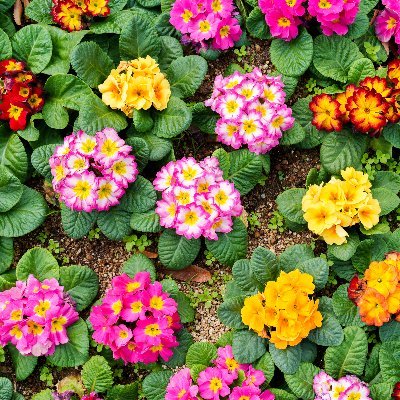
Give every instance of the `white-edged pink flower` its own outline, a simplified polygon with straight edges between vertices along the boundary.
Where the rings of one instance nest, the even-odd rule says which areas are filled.
[[[98,181],[97,197],[96,206],[97,211],[106,211],[110,209],[110,208],[119,204],[119,200],[124,193],[124,188],[118,185],[114,180],[106,178],[99,178]]]
[[[244,97],[240,96],[235,93],[230,93],[219,99],[217,105],[217,112],[226,119],[233,120],[240,117],[243,112],[243,109],[245,101]]]
[[[202,234],[202,230],[207,224],[207,213],[203,209],[203,208],[195,204],[192,204],[185,207],[180,207],[178,211],[177,218],[179,224],[176,229],[177,234],[185,236],[188,239],[195,239],[199,238]]]
[[[118,184],[125,188],[127,188],[131,182],[135,181],[138,174],[134,156],[127,155],[129,156],[122,155],[112,163],[109,168],[103,170],[104,176],[108,177],[114,180]]]
[[[177,213],[177,209],[178,207],[175,201],[174,195],[171,193],[166,193],[161,200],[157,201],[156,205],[157,204],[155,212],[160,216],[160,224],[165,227],[168,228],[174,227],[175,222]]]
[[[190,157],[178,161],[176,165],[178,170],[176,176],[179,183],[184,186],[189,187],[193,185],[193,182],[201,176],[203,172],[202,168],[199,165],[194,158]]]
[[[238,149],[241,147],[242,143],[239,133],[240,124],[236,123],[235,120],[223,120],[221,119],[217,121],[216,129],[216,133],[219,141],[234,148],[234,149]]]
[[[157,172],[155,180],[153,182],[155,189],[159,191],[163,191],[170,188],[175,183],[177,167],[175,163],[176,162],[171,161],[166,165],[158,172]]]
[[[236,200],[237,200],[237,195],[233,183],[225,181],[211,188],[210,193],[210,197],[212,197],[217,207],[223,212],[227,212],[233,207]]]
[[[97,147],[94,156],[95,161],[103,163],[112,162],[116,159],[123,154],[129,154],[132,148],[130,146],[126,145],[124,140],[120,138],[117,132],[112,128],[106,128],[101,131],[96,133],[97,143]]]
[[[243,114],[240,120],[241,125],[240,126],[239,132],[242,138],[244,143],[248,144],[253,142],[262,137],[264,134],[259,112],[251,111],[249,113]]]
[[[81,130],[76,133],[76,135],[75,148],[77,152],[85,156],[93,156],[94,152],[96,151],[97,141],[95,136],[90,136]]]
[[[70,174],[77,173],[81,173],[89,168],[89,160],[85,157],[80,154],[76,153],[69,153],[69,154],[65,156],[65,165],[68,170]]]

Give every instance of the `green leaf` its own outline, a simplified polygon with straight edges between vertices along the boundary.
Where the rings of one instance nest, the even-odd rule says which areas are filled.
[[[250,13],[246,21],[246,27],[249,33],[252,37],[264,40],[271,39],[271,35],[268,27],[265,21],[265,16],[259,7],[255,7]]]
[[[86,323],[80,318],[76,323],[67,328],[67,334],[69,339],[68,343],[62,345],[56,346],[55,353],[48,357],[49,361],[56,366],[65,368],[68,367],[75,367],[84,364],[87,360],[89,356],[89,342],[88,329]]]
[[[154,111],[153,117],[154,121],[154,126],[150,133],[162,138],[171,138],[176,136],[189,128],[192,118],[191,112],[184,101],[176,97],[172,96],[169,101],[166,109],[162,111]]]
[[[354,61],[363,58],[362,54],[358,49],[357,45],[347,38],[340,36],[336,36],[328,37],[324,35],[320,35],[314,39],[314,55],[313,62],[316,69],[324,76],[340,82],[346,83],[348,79],[349,70]]]
[[[135,382],[130,384],[124,385],[116,385],[111,388],[107,393],[107,398],[115,400],[137,400],[138,398],[138,384],[139,383]]]
[[[349,28],[348,32],[345,36],[351,39],[356,39],[362,37],[367,32],[370,25],[370,20],[367,15],[367,14],[362,12],[358,12],[358,13],[354,22],[354,23],[349,26]],[[369,75],[372,76],[374,75]]]
[[[279,268],[286,272],[290,272],[293,268],[293,266],[306,261],[314,258],[314,253],[312,249],[309,245],[305,244],[297,244],[288,247],[279,257]]]
[[[211,135],[215,134],[216,124],[219,118],[219,115],[213,111],[208,107],[207,107],[202,103],[197,103],[192,107],[192,111],[193,117],[192,123],[197,127],[203,132]]]
[[[275,254],[269,250],[262,247],[257,247],[254,251],[251,257],[250,262],[250,267],[252,272],[257,280],[264,286],[268,281],[274,280],[278,277],[279,269],[279,263],[277,258]]]
[[[305,340],[304,340],[299,344],[301,348],[301,361],[304,362],[313,363],[316,359],[318,354],[317,352],[317,348],[316,344],[311,342],[307,339]]]
[[[247,253],[248,244],[247,231],[243,222],[237,217],[233,222],[233,227],[231,232],[227,233],[218,234],[218,240],[210,240],[206,239],[205,243],[208,250],[223,264],[231,266],[238,260],[245,257]]]
[[[20,259],[16,267],[17,280],[26,280],[30,274],[34,275],[38,280],[42,281],[46,279],[54,278],[59,279],[59,268],[57,260],[53,256],[48,250],[39,247],[35,247],[27,251]]]
[[[217,158],[219,162],[219,166],[220,168],[223,172],[223,177],[225,180],[229,176],[230,166],[230,153],[227,153],[224,149],[220,148],[219,148],[213,152],[212,156]]]
[[[106,391],[112,387],[114,381],[113,378],[113,374],[111,368],[104,357],[96,355],[89,359],[83,366],[81,375],[83,384],[89,393],[93,392],[102,393]]]
[[[335,292],[332,297],[332,303],[335,314],[342,326],[357,326],[361,327],[365,324],[361,321],[358,309],[352,301],[348,297],[348,284],[340,286]]]
[[[351,232],[347,238],[347,242],[341,245],[328,245],[328,251],[330,255],[332,255],[338,259],[343,261],[347,261],[351,259],[351,257],[355,254],[358,244],[359,246],[360,240],[357,233]]]
[[[280,141],[280,144],[286,146],[296,144],[301,142],[305,139],[306,133],[302,126],[296,121],[291,129],[288,130],[283,132],[283,135]]]
[[[324,140],[321,147],[320,155],[323,168],[331,174],[335,174],[340,175],[340,171],[352,165],[356,169],[361,169],[361,158],[367,148],[367,140],[366,136],[356,135],[354,133],[344,129],[343,131],[329,134]]]
[[[151,182],[141,176],[138,176],[134,183],[131,184],[125,194],[121,199],[120,206],[123,210],[136,213],[143,213],[149,210],[154,208],[157,199],[157,195],[155,190]]]
[[[38,113],[31,116],[25,129],[23,130],[19,130],[17,131],[19,136],[24,139],[30,142],[34,142],[38,140],[40,136],[40,132],[38,131],[40,130],[35,127],[35,121],[38,120],[43,120],[43,117],[41,113]]]
[[[193,338],[191,334],[185,329],[181,329],[177,334],[177,339],[179,346],[173,349],[173,353],[174,353],[172,357],[169,361],[165,363],[168,367],[173,368],[179,367],[185,364],[186,355],[189,348],[193,343]]]
[[[244,297],[234,297],[227,299],[222,303],[218,309],[218,317],[221,322],[225,325],[231,328],[238,329],[244,329],[247,327],[242,323],[241,310],[244,304]]]
[[[275,398],[275,400],[298,400],[298,398],[294,395],[282,389],[270,388],[272,389],[267,389],[269,390],[274,394]]]
[[[380,188],[372,189],[372,195],[374,199],[378,200],[379,204],[381,208],[381,212],[380,215],[387,215],[398,207],[400,203],[400,198],[391,190],[387,188],[382,187]]]
[[[44,176],[47,181],[52,181],[53,177],[51,173],[51,169],[49,163],[49,159],[54,153],[54,151],[57,145],[55,144],[50,144],[48,145],[40,146],[33,151],[31,158],[31,162],[36,171],[43,176]]]
[[[161,0],[137,0],[137,1],[141,6],[149,8],[160,6],[161,2]]]
[[[389,341],[382,343],[379,355],[379,362],[383,379],[385,381],[392,381],[396,382],[400,380],[400,340],[394,341]]]
[[[142,386],[142,390],[144,394],[147,399],[156,400],[164,400],[166,393],[166,388],[169,382],[169,381],[173,374],[173,372],[169,370],[154,372],[148,375],[144,378]]]
[[[186,358],[186,365],[190,368],[195,365],[199,365],[210,366],[213,360],[217,358],[217,351],[216,347],[212,344],[207,342],[197,342],[191,345],[187,353]]]
[[[384,240],[377,238],[375,239],[368,239],[361,242],[358,246],[356,252],[352,258],[352,263],[356,270],[361,273],[364,273],[369,266],[372,261],[378,261],[383,260],[384,256],[389,250]]]
[[[39,23],[47,24],[51,24],[53,22],[51,14],[52,0],[31,0],[27,7],[25,8],[25,12],[26,16],[35,21]]]
[[[52,391],[49,389],[45,389],[36,394],[32,397],[32,400],[53,400]]]
[[[45,84],[44,89],[47,95],[46,101],[42,112],[46,123],[50,128],[57,129],[64,129],[67,125],[69,120],[68,109],[79,111],[89,102],[92,107],[94,96],[90,88],[85,83],[75,76],[71,75],[58,74],[50,77]]]
[[[8,36],[4,30],[0,28],[0,59],[3,60],[8,59],[12,57],[12,49],[11,42]]]
[[[374,174],[374,178],[372,188],[375,189],[383,187],[384,188],[389,188],[392,192],[397,193],[400,191],[400,176],[394,172],[386,171],[378,171]]]
[[[12,39],[13,55],[18,59],[26,62],[30,70],[34,73],[41,73],[49,63],[51,58],[53,49],[51,37],[46,28],[40,25],[32,24],[24,27],[17,31]]]
[[[301,359],[301,346],[288,346],[285,350],[277,349],[274,344],[270,343],[269,346],[269,351],[276,366],[280,370],[285,374],[294,374],[298,369],[300,365]]]
[[[270,52],[271,60],[273,64],[280,73],[290,76],[299,76],[303,75],[310,65],[313,58],[313,39],[306,29],[302,29],[297,37],[289,42],[279,39],[273,39],[271,43]]]
[[[365,332],[359,327],[352,326],[344,328],[344,341],[338,346],[329,347],[326,351],[324,358],[326,372],[336,379],[337,379],[347,374],[362,375],[366,361],[368,349],[368,341]]]
[[[361,0],[360,5],[360,12],[367,14],[372,10],[374,9],[374,8],[377,4],[379,0]]]
[[[97,86],[105,81],[114,65],[112,60],[100,47],[100,46],[93,42],[85,42],[76,46],[72,52],[71,57],[71,63],[73,68],[76,72],[78,77],[80,78],[92,88],[97,88]]]
[[[195,314],[194,309],[190,304],[191,301],[189,297],[183,293],[181,292],[176,293],[178,294],[172,294],[171,297],[173,297],[178,304],[178,312],[182,323],[188,323],[193,322]]]
[[[269,352],[266,352],[256,363],[254,366],[255,369],[263,371],[266,381],[264,382],[268,385],[274,376],[274,372],[275,366],[271,356]]]
[[[285,218],[289,220],[298,224],[305,224],[306,222],[303,217],[304,213],[302,209],[302,200],[306,193],[306,190],[301,188],[292,188],[282,193],[276,198],[276,202],[279,210]]]
[[[13,260],[14,255],[13,240],[10,238],[0,237],[0,273],[4,273],[10,266]]]
[[[383,383],[373,384],[369,386],[370,390],[370,397],[375,400],[385,400],[390,399],[391,396],[393,392],[394,384],[386,382],[381,382]]]
[[[95,272],[89,268],[84,266],[72,265],[74,266],[64,267],[60,268],[60,283],[76,303],[76,307],[77,311],[81,311],[90,306],[95,298],[96,298],[99,287],[99,280]]]
[[[4,377],[0,377],[0,398],[6,400],[11,400],[13,392],[13,386],[11,382],[8,378]]]
[[[398,124],[389,124],[383,128],[383,137],[395,147],[400,149],[400,125]]]
[[[293,265],[293,269],[298,268],[301,272],[309,274],[313,277],[313,283],[315,284],[316,290],[322,290],[325,286],[328,280],[329,272],[329,267],[327,261],[322,258],[319,257],[304,261],[300,263],[295,267]]]
[[[182,269],[191,264],[196,258],[199,252],[201,243],[200,239],[187,239],[183,236],[178,235],[172,230],[165,230],[161,235],[159,239],[158,248],[159,257],[162,264],[171,269]]]
[[[3,166],[0,166],[0,212],[4,213],[8,211],[17,204],[21,197],[23,192],[23,186],[18,179],[18,178],[11,174],[7,168]]]
[[[13,21],[9,15],[2,12],[1,8],[0,9],[0,25],[1,27],[9,37],[10,39],[15,34],[16,30]],[[0,6],[1,7],[1,3]]]
[[[144,132],[148,131],[153,128],[154,122],[149,111],[143,110],[134,110],[133,113],[133,122],[135,129],[139,132]]]
[[[159,66],[162,71],[166,72],[173,61],[179,58],[179,57],[183,57],[183,50],[180,42],[176,39],[170,36],[160,36],[161,45],[162,49],[158,59]]]
[[[344,337],[342,328],[338,320],[334,316],[327,313],[323,313],[323,319],[321,328],[316,328],[310,331],[308,338],[310,341],[318,345],[327,347],[328,346],[336,346],[341,344]]]
[[[28,166],[28,161],[26,152],[23,144],[18,135],[5,133],[6,134],[0,136],[0,166],[4,166],[22,182],[25,180],[27,174]]]
[[[123,266],[122,271],[127,274],[131,277],[134,277],[138,272],[145,271],[149,272],[151,277],[152,281],[156,281],[156,271],[154,265],[150,259],[143,254],[139,253],[132,255],[129,259],[124,262]]]
[[[349,69],[348,76],[348,82],[353,83],[357,85],[360,81],[367,77],[371,76],[375,76],[375,69],[373,64],[371,60],[367,58],[362,58],[354,61],[351,65]]]
[[[62,203],[61,206],[61,217],[63,228],[66,234],[70,237],[74,239],[79,239],[87,235],[94,225],[98,217],[98,213],[94,211],[90,213],[73,211]]]
[[[75,46],[81,41],[88,31],[78,31],[69,33],[57,27],[51,26],[46,26],[47,31],[49,32],[52,40],[53,52],[50,61],[42,73],[50,75],[59,74],[67,74],[70,69],[70,55]]]
[[[297,371],[293,374],[285,374],[285,379],[289,387],[294,394],[300,398],[306,400],[314,400],[314,395],[313,382],[314,376],[318,374],[320,370],[319,368],[310,363],[302,363]]]
[[[390,341],[400,340],[400,322],[395,321],[397,320],[392,320],[379,328],[379,337],[382,342],[382,343]]]
[[[169,154],[172,150],[172,145],[171,141],[166,139],[160,138],[152,134],[141,135],[141,138],[146,141],[148,147],[150,152],[149,157],[149,161],[160,161]]]
[[[160,225],[160,219],[158,214],[153,211],[149,211],[144,213],[133,213],[131,217],[130,224],[131,228],[137,231],[142,232],[150,232],[154,233],[156,232],[160,232],[162,229]]]
[[[243,259],[235,262],[232,269],[232,274],[234,279],[236,283],[244,292],[254,294],[263,289],[261,284],[257,279],[256,274],[251,270],[250,260]]]
[[[365,372],[364,373],[365,377],[365,381],[369,382],[373,380],[379,373],[380,372],[379,359],[379,354],[381,346],[381,343],[376,343],[370,352],[365,368]]]
[[[129,22],[123,28],[119,40],[119,46],[121,58],[124,60],[132,60],[149,55],[153,58],[157,58],[161,51],[161,42],[155,28],[149,18],[142,13],[133,13]]]
[[[149,161],[150,151],[149,147],[144,139],[139,137],[128,137],[126,141],[126,143],[132,147],[132,152],[135,156],[135,160],[138,166],[139,172],[142,172],[144,168],[145,168]]]
[[[254,332],[250,330],[240,330],[238,331],[234,331],[233,335],[233,339],[232,348],[235,359],[240,363],[253,363],[258,359],[265,354],[266,350],[265,340],[259,336]]]
[[[22,381],[31,375],[35,368],[37,364],[38,358],[33,356],[27,356],[23,355],[17,350],[15,346],[9,344],[7,347],[10,353],[15,372],[17,381]]]
[[[193,96],[196,91],[200,86],[204,79],[208,68],[207,63],[203,57],[192,55],[191,56],[181,57],[173,61],[172,62],[167,72],[167,77],[171,87],[172,96],[175,96],[182,99],[188,97]]]
[[[104,235],[108,237],[109,239],[118,241],[123,239],[131,233],[130,220],[131,216],[129,212],[122,208],[120,203],[120,205],[113,207],[107,212],[100,213],[97,220],[98,227],[100,228]]]
[[[259,181],[262,175],[262,161],[260,157],[251,152],[246,149],[242,149],[229,153],[230,161],[230,167],[228,176],[226,178],[234,183],[235,187],[240,193],[242,195],[249,193],[256,185]]]

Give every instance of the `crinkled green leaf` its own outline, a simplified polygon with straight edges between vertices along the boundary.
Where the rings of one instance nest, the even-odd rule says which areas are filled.
[[[0,134],[0,166],[4,166],[22,182],[26,179],[27,172],[28,168],[28,160],[26,152],[23,144],[18,135],[5,132],[4,134]]]
[[[250,330],[239,330],[233,332],[233,339],[232,348],[235,359],[240,363],[253,363],[266,353],[266,344],[265,340],[259,336],[254,332]]]
[[[59,270],[59,266],[57,261],[49,251],[45,249],[39,247],[35,247],[27,251],[20,259],[18,263],[16,268],[16,272],[18,280],[26,280],[31,274],[35,276],[38,280],[42,281],[46,279],[54,278],[58,279],[60,271]]]
[[[122,271],[132,277],[134,277],[138,272],[145,271],[149,272],[153,282],[156,278],[156,271],[153,262],[143,254],[139,253],[133,255],[127,259],[123,265]]]
[[[90,212],[92,213],[74,211],[69,208],[63,204],[61,204],[61,217],[63,228],[65,232],[69,236],[74,239],[79,239],[87,235],[94,225],[97,219],[98,215],[97,211]]]
[[[285,374],[285,379],[289,387],[294,394],[299,398],[306,400],[314,400],[314,395],[313,382],[314,376],[318,374],[320,370],[319,368],[310,363],[302,363],[297,371],[293,374]]]
[[[102,393],[106,391],[112,387],[114,381],[113,376],[112,370],[107,361],[104,357],[97,355],[90,358],[83,366],[81,375],[82,377],[82,381],[86,389],[89,393],[93,392]]]

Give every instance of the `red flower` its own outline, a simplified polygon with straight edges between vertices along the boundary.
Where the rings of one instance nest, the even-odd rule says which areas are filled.
[[[23,103],[5,101],[0,104],[0,112],[1,110],[0,119],[9,120],[10,128],[15,131],[22,130],[26,128],[27,120],[29,114],[29,110]]]
[[[393,391],[392,398],[397,399],[395,400],[400,400],[400,382],[397,382],[395,386]]]
[[[314,113],[312,124],[319,130],[324,130],[328,132],[336,131],[340,131],[342,128],[340,106],[339,102],[332,98],[332,96],[325,94],[319,94],[321,95],[314,96],[312,100],[309,105],[310,110]]]
[[[38,88],[33,89],[32,93],[28,99],[27,102],[32,110],[36,113],[37,112],[41,110],[44,104],[43,91],[42,89],[37,87]]]
[[[24,71],[17,74],[14,78],[15,82],[17,83],[24,84],[28,84],[34,81],[35,80],[35,76],[32,72],[28,72]]]
[[[360,82],[359,86],[368,89],[372,91],[372,90],[379,94],[384,98],[390,97],[392,89],[388,87],[386,79],[375,76],[376,77],[367,77],[362,81]]]
[[[11,91],[9,92],[8,96],[12,101],[17,102],[26,102],[30,95],[31,95],[31,91],[30,87],[26,85],[22,85],[14,84]]]
[[[0,61],[0,74],[8,73],[10,74],[14,74],[23,71],[25,68],[25,63],[18,61],[14,59],[8,59],[6,60]]]
[[[51,12],[53,17],[53,20],[60,25],[62,29],[70,31],[78,31],[83,29],[83,23],[82,18],[84,14],[84,11],[76,5],[73,1],[69,0],[63,0],[53,7]]]
[[[357,276],[356,274],[350,282],[348,289],[348,296],[351,301],[356,305],[357,305],[364,291],[366,286],[364,281],[359,279],[358,275]]]
[[[394,60],[388,64],[388,78],[392,81],[395,86],[396,89],[400,89],[400,59],[395,59],[397,60]]]

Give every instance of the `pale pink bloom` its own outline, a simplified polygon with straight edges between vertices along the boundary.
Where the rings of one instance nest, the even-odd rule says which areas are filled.
[[[185,188],[187,187],[178,186],[174,186],[172,190],[174,197],[177,206],[186,206],[193,202],[194,201],[194,197],[196,193],[196,189],[193,187]]]
[[[224,181],[210,188],[210,197],[213,198],[215,204],[222,212],[227,213],[233,207],[239,196],[238,192],[234,189],[234,184],[227,181]]]
[[[64,142],[63,144],[56,147],[54,153],[55,156],[60,157],[68,154],[72,151],[74,150],[75,142],[75,136],[76,135],[73,134],[69,135],[64,138]]]
[[[98,178],[98,185],[96,206],[97,211],[104,211],[108,210],[112,207],[119,204],[119,200],[124,193],[124,189],[116,184],[115,181],[111,180],[107,178]]]
[[[69,153],[65,158],[65,164],[68,169],[69,174],[77,173],[81,173],[89,168],[89,163],[88,159],[77,153]]]
[[[172,161],[167,164],[158,172],[157,172],[155,180],[153,182],[155,189],[159,191],[163,191],[170,188],[171,186],[175,184],[176,175],[177,167],[175,162]]]
[[[91,136],[80,130],[76,133],[75,147],[76,151],[83,155],[88,156],[92,156],[96,150],[97,142],[96,137],[92,136]]]
[[[260,113],[253,111],[249,111],[251,112],[243,114],[240,119],[240,123],[241,123],[239,132],[242,138],[244,143],[248,144],[255,141],[263,136],[263,129],[262,124],[260,120]]]
[[[111,163],[117,159],[122,155],[128,155],[132,150],[131,146],[125,144],[125,141],[119,137],[118,133],[112,128],[106,128],[101,131],[96,133],[97,143],[96,151],[94,154],[94,158],[96,162],[101,163]]]
[[[258,99],[261,95],[263,90],[262,85],[257,82],[247,80],[238,85],[235,89],[236,93],[244,97],[246,102],[249,102],[255,99]]]
[[[122,186],[124,188],[128,188],[129,184],[135,181],[138,174],[138,171],[134,156],[130,155],[126,156],[122,155],[119,158],[113,161],[109,168],[103,170],[103,175],[107,177],[112,179],[118,185]]]
[[[192,186],[195,180],[202,176],[203,172],[202,168],[199,165],[194,158],[190,157],[186,158],[180,160],[176,162],[177,172],[176,176],[179,183],[184,186],[188,187]]]
[[[331,389],[332,384],[334,380],[333,378],[324,371],[320,371],[317,375],[314,376],[313,383],[313,389],[316,395],[321,396],[327,394]]]
[[[176,218],[177,210],[177,205],[175,201],[175,197],[172,193],[170,194],[163,194],[163,198],[156,203],[156,212],[160,217],[160,223],[162,227],[170,228],[174,226]]]
[[[189,239],[195,239],[199,238],[202,234],[202,230],[207,224],[207,213],[200,207],[194,204],[192,204],[185,207],[180,207],[178,211],[177,218],[179,224],[176,228],[177,235],[182,235]]]
[[[232,120],[233,119],[239,118],[243,111],[242,110],[245,102],[245,98],[235,93],[230,93],[221,98],[220,98],[217,104],[217,112],[224,118]]]
[[[239,124],[234,121],[236,120],[232,120],[218,119],[216,127],[216,133],[220,142],[230,146],[234,148],[234,149],[238,149],[242,146],[242,142],[239,133]]]

